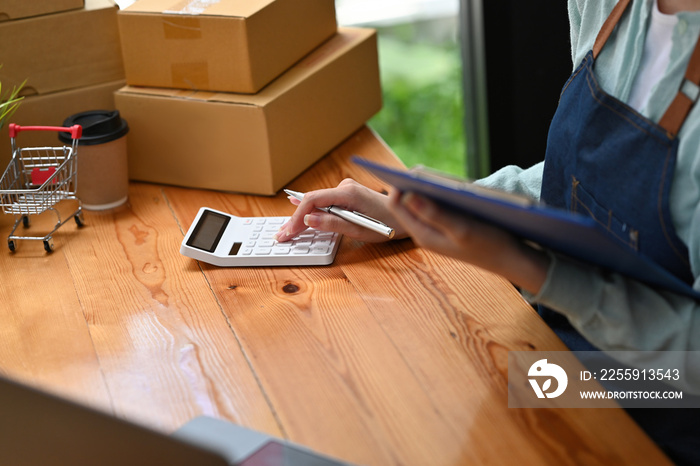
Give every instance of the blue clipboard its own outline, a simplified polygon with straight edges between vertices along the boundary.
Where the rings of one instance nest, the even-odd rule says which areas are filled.
[[[419,193],[445,206],[459,210],[487,222],[506,229],[521,238],[535,243],[543,247],[583,262],[592,264],[613,272],[619,273],[652,286],[700,300],[700,292],[651,260],[621,242],[610,234],[592,218],[545,205],[528,199],[482,187],[463,180],[453,179],[433,172],[421,170],[398,170],[354,156],[352,161],[401,191]]]

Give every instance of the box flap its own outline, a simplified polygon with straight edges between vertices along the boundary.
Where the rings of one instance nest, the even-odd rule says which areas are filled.
[[[276,0],[140,0],[121,11],[124,13],[176,14],[191,15],[196,15],[225,16],[246,18],[251,16]]]
[[[145,87],[128,86],[120,91],[139,94],[213,102],[264,107],[288,90],[318,71],[337,58],[341,56],[350,48],[374,35],[376,31],[366,28],[354,28],[340,27],[338,33],[257,94],[241,94]]]
[[[84,0],[48,0],[40,1],[34,0],[30,2],[26,0],[0,0],[0,22],[8,20],[14,20],[29,17],[56,13],[73,9],[83,8],[84,4]]]
[[[118,8],[114,0],[85,0],[84,5],[84,10],[96,10],[109,8],[111,7]],[[81,11],[71,11],[71,13],[78,13]]]

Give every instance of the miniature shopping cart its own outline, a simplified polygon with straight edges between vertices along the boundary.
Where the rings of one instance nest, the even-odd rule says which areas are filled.
[[[12,158],[0,180],[0,204],[5,214],[13,214],[15,218],[14,226],[8,238],[8,246],[11,251],[16,250],[16,240],[42,240],[47,253],[54,249],[52,234],[72,217],[79,227],[83,225],[82,206],[75,194],[77,185],[77,155],[78,141],[82,134],[82,128],[79,124],[71,127],[23,126],[9,124],[12,153]],[[72,139],[72,146],[20,148],[16,143],[17,134],[22,131],[45,131],[70,132]],[[29,228],[31,215],[38,215],[48,210],[54,211],[57,219],[52,231],[42,236],[30,236],[14,235],[21,222],[24,228]],[[78,200],[78,209],[63,220],[60,213],[55,207],[58,202],[69,199]]]

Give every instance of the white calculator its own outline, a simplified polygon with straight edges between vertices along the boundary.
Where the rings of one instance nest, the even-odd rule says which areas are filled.
[[[342,236],[337,233],[308,229],[289,241],[282,243],[276,241],[273,236],[290,217],[238,217],[203,206],[199,211],[181,244],[180,253],[184,255],[213,265],[229,267],[242,266],[290,266],[327,265],[333,262]]]

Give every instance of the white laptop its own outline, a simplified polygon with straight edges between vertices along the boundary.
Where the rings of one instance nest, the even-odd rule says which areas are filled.
[[[0,464],[16,466],[46,466],[121,465],[136,466],[140,465],[255,466],[345,466],[349,464],[316,453],[302,446],[214,418],[200,417],[194,419],[169,436],[46,393],[0,376]]]

